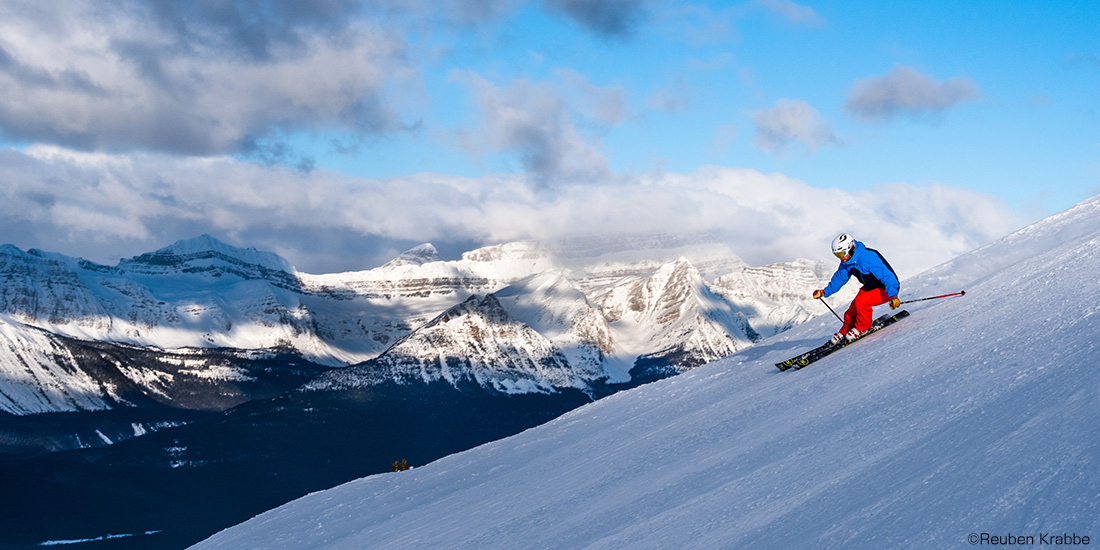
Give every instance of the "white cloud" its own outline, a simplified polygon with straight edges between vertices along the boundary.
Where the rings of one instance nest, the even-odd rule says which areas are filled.
[[[149,150],[198,155],[240,152],[277,128],[330,129],[368,134],[395,131],[403,126],[396,108],[401,95],[393,92],[415,81],[416,71],[403,63],[403,37],[366,22],[347,23],[340,19],[343,9],[322,17],[320,6],[314,12],[281,3],[248,15],[252,19],[272,18],[252,25],[227,12],[222,22],[196,4],[163,4],[85,2],[74,0],[61,9],[36,7],[30,3],[13,2],[0,9],[0,49],[6,62],[0,66],[0,126],[11,139],[59,144],[86,150]]]
[[[712,143],[711,147],[713,154],[720,155],[726,154],[730,144],[737,138],[737,127],[733,125],[723,125],[714,128]]]
[[[460,27],[492,21],[514,8],[518,0],[463,0],[442,3],[425,0],[330,0],[323,2],[262,1],[258,2],[165,2],[158,0],[121,0],[117,2],[74,0],[47,5],[33,0],[11,0],[0,3],[0,130],[5,138],[18,142],[45,143],[89,151],[150,151],[199,156],[256,152],[288,132],[343,132],[350,136],[367,137],[406,131],[416,124],[415,104],[423,95],[424,52],[406,36],[412,32],[445,36]]]
[[[827,243],[837,232],[846,231],[882,250],[901,273],[910,275],[1011,232],[1026,221],[992,196],[941,185],[890,184],[859,192],[817,188],[779,174],[712,166],[693,172],[618,178],[607,185],[564,185],[548,190],[520,174],[474,178],[428,174],[389,179],[355,178],[318,170],[307,174],[280,167],[263,167],[226,157],[184,160],[164,155],[115,156],[34,147],[26,153],[0,150],[0,234],[22,249],[35,247],[109,263],[207,232],[238,245],[277,251],[304,271],[316,273],[364,269],[383,263],[394,247],[429,242],[452,249],[531,238],[548,240],[605,234],[710,233],[721,237],[746,260],[757,265],[803,257],[828,259]]]
[[[981,93],[975,82],[968,78],[956,77],[941,81],[920,73],[910,66],[899,66],[890,70],[887,75],[859,80],[854,83],[849,92],[844,107],[846,111],[858,119],[865,121],[882,121],[904,113],[913,115],[941,113],[962,102],[977,100]]]
[[[774,13],[781,15],[789,22],[793,24],[802,24],[817,27],[823,26],[826,22],[811,7],[798,4],[789,0],[756,0],[754,4]]]
[[[835,134],[831,126],[818,111],[802,100],[781,99],[776,101],[773,107],[760,109],[752,113],[756,131],[754,142],[762,149],[770,152],[783,154],[792,142],[801,144],[810,151],[825,145],[840,145],[840,141]]]
[[[562,80],[564,96],[568,98],[570,107],[586,118],[601,124],[612,126],[621,123],[632,115],[632,111],[627,100],[626,90],[621,86],[599,86],[592,84],[586,76],[572,69],[559,69],[553,72]]]
[[[688,108],[692,102],[694,97],[694,89],[684,81],[683,76],[678,76],[671,82],[664,87],[654,92],[649,98],[646,105],[651,109],[662,112],[671,113],[676,113],[684,110]]]
[[[607,160],[592,137],[586,138],[578,129],[575,118],[586,118],[566,101],[564,89],[554,84],[535,82],[524,79],[515,80],[506,87],[500,87],[472,72],[462,71],[453,73],[453,78],[471,90],[478,107],[480,120],[478,128],[458,133],[461,147],[478,156],[490,152],[504,152],[518,155],[526,170],[542,184],[601,181],[610,176]],[[613,122],[622,117],[620,109],[626,106],[614,96],[606,101],[592,100],[592,94],[599,94],[594,87],[582,86],[590,100],[578,102],[589,105],[589,119],[604,123]],[[578,77],[573,75],[574,89]]]

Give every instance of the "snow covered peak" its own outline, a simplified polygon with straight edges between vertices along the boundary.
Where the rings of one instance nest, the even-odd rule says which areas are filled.
[[[209,235],[202,235],[198,237],[179,241],[156,251],[131,258],[120,262],[120,267],[128,271],[147,274],[165,274],[173,272],[232,272],[245,278],[259,278],[258,271],[266,270],[295,274],[295,269],[285,259],[271,252],[260,251],[252,247],[244,249],[229,245]]]
[[[0,245],[0,256],[8,256],[20,258],[26,258],[30,256],[29,253],[11,244]]]
[[[379,357],[361,366],[330,372],[307,385],[306,390],[361,387],[389,381],[405,384],[420,381],[427,383],[443,380],[457,387],[470,383],[508,393],[553,392],[556,387],[584,387],[585,381],[569,363],[567,357],[547,338],[511,316],[493,294],[484,297],[474,296],[452,307],[416,331],[401,340]]]
[[[614,351],[614,342],[609,325],[601,310],[595,305],[561,272],[547,271],[522,280],[493,294],[512,317],[532,328],[550,340],[568,359],[570,365],[583,379],[592,380],[607,377],[615,383],[630,380],[626,369],[621,370],[605,361]]]
[[[542,245],[535,241],[520,241],[485,247],[464,253],[461,259],[473,262],[492,262],[514,260],[538,260],[547,258],[548,254]]]
[[[711,290],[696,267],[684,256],[662,266],[648,276],[626,278],[596,298],[616,332],[617,352],[629,356],[646,356],[654,359],[663,358],[678,370],[685,370],[751,345],[758,337],[744,316]]]
[[[382,266],[382,269],[391,268],[402,266],[420,266],[427,263],[436,262],[440,260],[438,252],[434,245],[430,243],[424,243],[406,251]]]
[[[542,304],[550,301],[585,300],[585,295],[574,286],[563,273],[551,270],[530,276],[494,293],[497,298],[516,298]]]
[[[628,284],[622,285],[612,292],[613,300],[605,303],[605,308],[614,309],[614,305],[620,305],[621,311],[616,317],[655,318],[659,324],[664,324],[679,316],[680,310],[694,306],[698,300],[698,294],[705,284],[698,270],[683,256],[674,261],[663,265],[646,278],[639,278]]]
[[[0,245],[0,261],[6,264],[17,263],[25,265],[51,266],[55,268],[66,268],[72,266],[81,266],[92,269],[103,270],[111,269],[82,259],[70,257],[59,253],[44,251],[34,248],[25,251],[11,244]]]
[[[697,268],[684,256],[680,256],[675,260],[667,264],[657,271],[658,274],[680,274],[683,276],[702,279]]]

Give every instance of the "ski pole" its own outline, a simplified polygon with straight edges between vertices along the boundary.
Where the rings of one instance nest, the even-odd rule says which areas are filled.
[[[930,300],[948,297],[955,296],[961,296],[965,295],[965,291],[961,291],[955,293],[917,299],[902,301],[901,304]]]
[[[822,297],[818,299],[829,309],[829,311],[833,313],[835,317],[843,323],[843,319],[829,306]]]

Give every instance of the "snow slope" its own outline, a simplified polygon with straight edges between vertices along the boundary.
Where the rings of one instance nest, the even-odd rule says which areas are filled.
[[[0,412],[27,414],[45,412],[83,410],[101,410],[110,407],[101,394],[114,388],[106,388],[86,372],[79,368],[78,361],[67,348],[45,331],[20,329],[20,325],[4,314],[0,314]]]
[[[965,289],[967,296],[909,304],[912,317],[800,371],[780,373],[773,363],[825,340],[837,322],[828,314],[720,361],[589,404],[543,426],[404,472],[372,476],[302,498],[220,533],[194,547],[199,549],[258,548],[486,549],[541,548],[969,548],[968,536],[1039,537],[1045,534],[1100,537],[1100,274],[1100,197],[902,283],[904,300]]]

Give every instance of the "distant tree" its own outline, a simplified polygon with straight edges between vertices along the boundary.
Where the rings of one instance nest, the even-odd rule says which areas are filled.
[[[403,471],[407,470],[412,467],[408,464],[406,459],[401,459],[401,460],[393,462],[390,471],[393,472]]]

